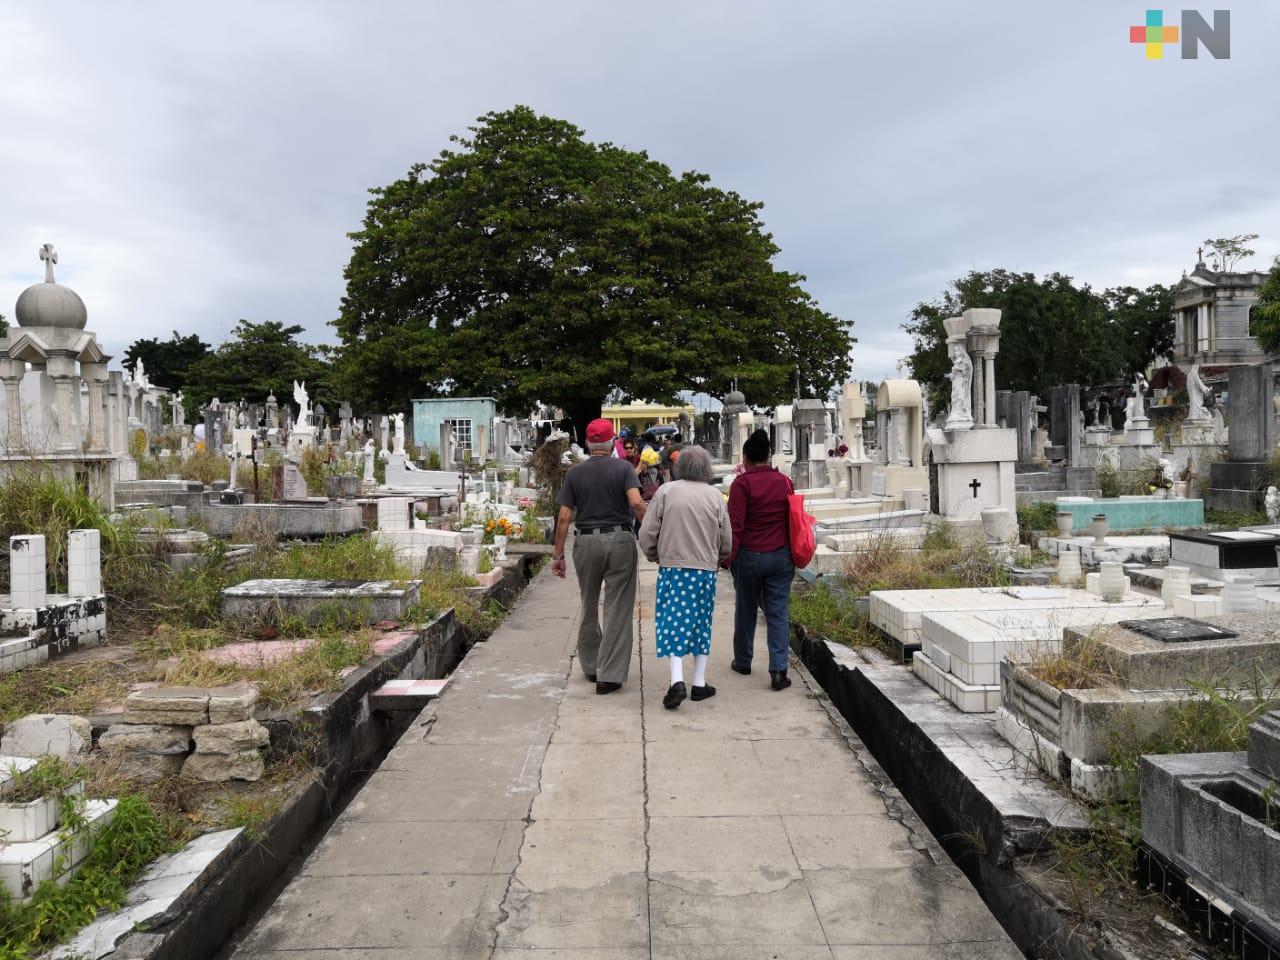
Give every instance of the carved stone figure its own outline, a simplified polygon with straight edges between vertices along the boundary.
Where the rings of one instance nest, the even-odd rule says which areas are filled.
[[[296,422],[301,425],[306,425],[309,421],[310,411],[308,394],[305,388],[305,382],[293,381],[293,396],[294,400],[299,406],[299,413]]]
[[[1139,420],[1147,419],[1145,410],[1144,395],[1148,387],[1148,383],[1142,374],[1138,373],[1135,377],[1134,386],[1133,403],[1132,410],[1133,414],[1132,419]]]
[[[406,453],[405,416],[403,413],[396,413],[393,418],[394,422],[394,452],[402,455]]]
[[[1280,491],[1273,485],[1267,488],[1264,503],[1266,514],[1270,523],[1280,523]]]
[[[1207,389],[1198,375],[1198,365],[1193,365],[1187,377],[1187,386],[1189,402],[1189,411],[1186,420],[1200,422],[1207,421],[1209,417],[1206,411],[1204,401]]]
[[[967,429],[973,426],[971,403],[971,387],[973,372],[973,365],[963,341],[949,343],[949,351],[951,355],[952,367],[949,377],[951,384],[951,399],[950,412],[946,422],[946,429]]]

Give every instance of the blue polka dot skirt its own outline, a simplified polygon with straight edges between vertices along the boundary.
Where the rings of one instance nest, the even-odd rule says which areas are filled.
[[[696,655],[709,655],[716,586],[716,571],[670,567],[660,567],[656,591],[655,622],[657,657]]]

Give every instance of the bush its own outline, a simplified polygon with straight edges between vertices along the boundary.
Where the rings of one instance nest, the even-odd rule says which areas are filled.
[[[855,596],[867,595],[874,590],[941,589],[1008,585],[1011,581],[1008,570],[994,557],[980,537],[958,539],[948,526],[939,526],[928,532],[919,551],[908,550],[896,538],[886,535],[875,540],[855,554],[845,565],[843,582]]]

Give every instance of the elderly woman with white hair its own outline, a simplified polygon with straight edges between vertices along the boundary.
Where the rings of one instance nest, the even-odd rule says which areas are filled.
[[[677,480],[659,487],[648,507],[639,534],[640,547],[649,560],[659,562],[655,610],[656,654],[669,660],[671,683],[662,703],[669,709],[676,709],[688,697],[697,702],[715,696],[715,688],[706,683],[706,671],[710,649],[717,569],[731,554],[732,532],[724,495],[713,485],[714,475],[709,454],[699,446],[684,448],[675,464]],[[683,657],[690,655],[694,658],[692,689],[687,693],[683,677]]]

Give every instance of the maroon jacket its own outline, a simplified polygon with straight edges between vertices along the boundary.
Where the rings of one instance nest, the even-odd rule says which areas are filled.
[[[770,552],[789,545],[789,516],[788,495],[794,491],[790,479],[771,466],[748,467],[730,486],[728,508],[733,536],[733,553],[730,558],[730,564],[740,549],[755,552]]]

